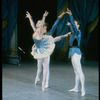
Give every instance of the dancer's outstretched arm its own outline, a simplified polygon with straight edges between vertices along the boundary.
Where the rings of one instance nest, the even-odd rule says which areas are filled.
[[[61,40],[66,37],[70,36],[72,33],[73,32],[68,32],[67,34],[55,37],[54,40],[54,42],[57,42]]]

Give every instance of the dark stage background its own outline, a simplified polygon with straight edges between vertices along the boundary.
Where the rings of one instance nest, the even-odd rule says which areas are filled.
[[[51,28],[57,17],[57,1],[55,0],[49,1],[51,0],[27,0],[29,1],[23,0],[19,0],[18,3],[18,46],[22,48],[25,52],[25,54],[24,54],[20,52],[19,54],[22,58],[23,59],[33,59],[33,58],[30,53],[31,52],[31,48],[33,44],[32,35],[33,32],[28,19],[25,18],[26,11],[29,11],[32,16],[35,23],[37,22],[37,20],[41,19],[44,12],[46,9],[49,13],[49,14],[46,19],[46,20],[49,24],[48,31]],[[85,58],[88,59],[94,60],[98,60],[99,56],[98,57],[99,53],[98,55],[99,49],[99,23],[94,30],[91,34],[92,34],[89,40],[87,50],[85,53]],[[56,35],[56,31],[54,35],[54,36]]]

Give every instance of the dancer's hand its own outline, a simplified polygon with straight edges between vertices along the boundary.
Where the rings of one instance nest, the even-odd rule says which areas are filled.
[[[31,18],[31,16],[29,12],[27,10],[26,13],[26,17],[24,18]]]
[[[74,33],[72,32],[69,32],[67,33],[69,37],[70,36]]]
[[[72,14],[71,10],[69,10],[68,7],[66,13],[70,15]]]
[[[46,17],[49,13],[48,11],[47,13],[47,9],[43,15],[43,17]]]
[[[71,35],[71,32],[66,33],[68,34],[63,35],[63,37],[66,37]]]
[[[58,17],[58,18],[62,19],[66,12],[63,11]]]
[[[68,21],[66,25],[70,26],[72,24],[69,22]]]

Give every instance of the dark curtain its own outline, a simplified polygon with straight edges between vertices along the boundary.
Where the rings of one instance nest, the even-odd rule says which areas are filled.
[[[14,29],[17,22],[17,0],[2,0],[2,50],[3,56],[6,56],[8,52],[9,43],[11,39],[13,32]]]
[[[83,54],[87,46],[88,42],[89,39],[91,34],[88,33],[85,38],[85,34],[84,36],[85,33],[86,25],[92,21],[95,20],[96,16],[98,15],[99,9],[99,0],[75,0],[77,1],[73,0],[70,0],[69,6],[69,10],[70,8],[73,14],[74,18],[79,20],[81,24],[81,28],[82,38],[80,39],[82,39],[81,43],[82,41],[82,46]],[[96,26],[94,24],[94,27],[90,27],[93,28]]]
[[[89,38],[91,34],[90,34],[96,26],[98,22],[98,18],[99,6],[99,0],[57,0],[57,12],[58,14],[61,10],[64,11],[66,10],[64,9],[66,5],[66,9],[67,9],[66,2],[69,2],[68,7],[72,12],[74,19],[76,19],[80,21],[81,25],[82,39],[81,37],[82,48],[83,52],[82,50],[83,54],[85,50],[88,43]],[[68,26],[66,26],[66,24],[69,20],[67,13],[62,20],[60,22],[57,28],[57,36],[65,34],[68,30]],[[57,49],[60,50],[64,44],[65,40],[64,38],[63,40],[57,43]],[[86,28],[87,30],[90,29],[90,31],[86,32]],[[91,29],[89,28],[90,26],[91,28]]]
[[[7,32],[8,30],[7,31],[8,28],[8,5],[7,0],[2,0],[2,52],[5,56],[7,54],[7,50],[8,46],[7,48],[8,44]]]

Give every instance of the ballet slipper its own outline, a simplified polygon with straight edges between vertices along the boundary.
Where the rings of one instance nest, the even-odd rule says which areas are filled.
[[[35,86],[39,80],[40,81],[41,80],[36,78],[35,81]]]
[[[45,90],[45,86],[46,85],[42,84],[42,89],[43,93]]]
[[[69,91],[74,92],[78,92],[78,89],[72,88],[74,89],[70,89]]]
[[[81,95],[81,96],[85,96],[85,90],[82,90]]]
[[[46,81],[45,88],[48,88],[49,86],[47,82]]]
[[[45,88],[49,88],[49,84],[48,86],[46,83]]]

